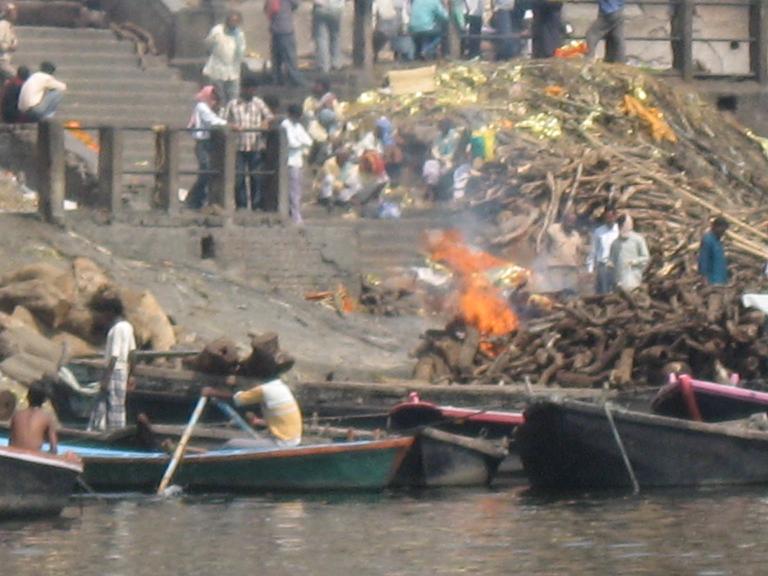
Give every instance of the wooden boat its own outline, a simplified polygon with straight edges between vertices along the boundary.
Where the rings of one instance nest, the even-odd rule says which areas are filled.
[[[0,517],[37,516],[58,515],[66,504],[74,488],[77,477],[84,471],[81,463],[63,457],[9,447],[0,447]]]
[[[421,400],[417,393],[411,391],[408,401],[395,405],[389,412],[389,428],[396,430],[410,430],[423,426],[427,426],[466,436],[480,436],[490,438],[511,438],[516,427],[523,423],[523,417],[522,413],[442,406],[429,402]]]
[[[133,421],[139,413],[144,413],[152,420],[185,422],[203,388],[207,386],[235,391],[252,387],[263,382],[252,379],[205,374],[189,370],[159,367],[137,363],[131,372],[137,387],[128,391],[126,399],[127,420]],[[74,378],[74,382],[60,380],[53,389],[52,402],[61,420],[67,422],[87,422],[97,399],[98,390],[96,384],[102,376],[105,368],[103,360],[80,360],[67,365]],[[209,411],[206,421],[219,421],[224,418],[216,411]]]
[[[442,431],[427,426],[416,433],[414,443],[405,458],[396,475],[394,484],[398,486],[433,487],[462,486],[481,486],[490,484],[501,463],[507,455],[507,451],[486,440],[471,438]]]
[[[268,449],[225,448],[187,455],[177,470],[174,482],[189,491],[230,492],[346,490],[378,490],[388,486],[413,442],[413,436],[375,441],[366,441]],[[133,451],[62,444],[59,449],[72,451],[82,458],[84,465],[84,480],[94,489],[104,491],[151,491],[157,488],[171,458],[164,452]]]
[[[768,411],[768,393],[751,390],[731,385],[723,385],[694,379],[688,375],[672,376],[670,382],[660,389],[652,401],[652,410],[658,414],[701,421],[716,422],[746,418],[753,414]]]
[[[768,433],[743,428],[743,424],[701,423],[575,401],[561,400],[536,401],[525,412],[526,422],[517,429],[517,443],[520,455],[531,485],[536,488],[551,489],[596,489],[633,487],[632,475],[640,488],[663,486],[692,486],[768,483]],[[627,456],[628,466],[624,461],[622,449]],[[615,423],[615,434],[611,420]]]

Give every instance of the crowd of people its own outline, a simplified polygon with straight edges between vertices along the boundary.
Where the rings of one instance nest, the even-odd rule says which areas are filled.
[[[235,196],[237,209],[267,210],[274,206],[264,192],[261,174],[265,166],[266,144],[264,130],[277,127],[284,129],[287,145],[287,171],[290,215],[296,224],[303,223],[301,208],[305,189],[313,189],[317,202],[329,210],[358,210],[366,215],[378,216],[382,210],[394,210],[382,201],[381,194],[388,186],[399,183],[402,171],[403,157],[396,130],[388,118],[381,117],[371,127],[351,128],[344,118],[342,105],[332,91],[329,80],[321,79],[316,81],[302,105],[290,104],[281,112],[278,98],[258,97],[258,85],[249,82],[242,85],[239,96],[227,102],[218,86],[208,84],[198,94],[189,124],[196,145],[195,150],[200,172],[186,199],[187,206],[198,210],[208,204],[211,179],[211,129],[227,126],[238,135]],[[310,173],[312,185],[305,184],[305,177]]]
[[[470,59],[480,57],[484,39],[491,46],[494,60],[507,60],[522,55],[527,38],[531,38],[532,56],[536,58],[551,58],[565,42],[567,29],[562,20],[562,2],[557,0],[466,0],[462,2],[439,0],[373,0],[373,44],[374,60],[378,60],[381,51],[388,46],[396,60],[403,61],[434,59],[446,55],[450,26],[454,27],[461,40],[461,54]],[[231,10],[224,23],[214,26],[205,40],[211,54],[203,72],[229,100],[236,98],[241,69],[246,52],[246,40],[242,28],[242,14]],[[274,83],[307,86],[307,80],[298,65],[294,13],[299,8],[299,0],[266,0],[264,8],[268,20],[271,39],[271,70]],[[342,67],[341,31],[345,0],[313,0],[312,15],[312,37],[314,42],[316,68],[326,74]],[[584,51],[592,58],[600,41],[605,40],[606,48],[605,59],[609,62],[624,62],[626,58],[624,34],[624,0],[598,0],[598,16],[586,32]]]
[[[559,292],[572,295],[593,291],[597,294],[607,294],[619,289],[629,292],[643,285],[645,273],[651,263],[651,256],[644,236],[634,230],[633,220],[629,212],[619,214],[615,207],[607,206],[603,211],[601,224],[592,231],[589,245],[585,245],[578,229],[576,216],[571,212],[564,214],[560,222],[548,226],[545,248],[534,266],[535,270],[534,280],[536,289],[543,292]],[[728,265],[722,240],[728,228],[728,221],[721,217],[716,217],[711,222],[710,229],[702,236],[698,257],[698,272],[706,284],[714,286],[727,284],[729,280]],[[584,286],[584,278],[594,278],[594,287]],[[587,255],[585,267],[584,258],[585,251]]]

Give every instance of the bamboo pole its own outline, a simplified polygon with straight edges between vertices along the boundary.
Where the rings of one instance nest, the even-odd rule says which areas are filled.
[[[157,490],[157,495],[162,495],[170,483],[183,457],[194,428],[202,414],[207,404],[208,397],[201,396],[186,427],[178,445]]]

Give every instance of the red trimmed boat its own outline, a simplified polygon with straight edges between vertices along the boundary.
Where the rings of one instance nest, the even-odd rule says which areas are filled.
[[[491,483],[500,465],[508,454],[506,449],[482,438],[472,438],[429,427],[425,427],[416,432],[413,446],[407,454],[394,480],[395,486],[426,487],[486,486]]]
[[[76,460],[64,457],[10,447],[0,447],[0,518],[27,516],[54,516],[60,514],[72,493],[78,476],[83,472],[83,465]]]
[[[668,384],[661,388],[652,401],[652,409],[656,414],[707,422],[717,422],[747,418],[753,414],[768,411],[768,393],[751,390],[733,385],[724,385],[695,379],[688,375],[672,375]]]
[[[395,405],[389,412],[389,428],[395,430],[409,430],[425,426],[435,427],[445,431],[468,436],[480,436],[488,438],[511,438],[516,427],[523,423],[523,413],[444,406],[421,400],[417,392],[410,392],[408,401]]]

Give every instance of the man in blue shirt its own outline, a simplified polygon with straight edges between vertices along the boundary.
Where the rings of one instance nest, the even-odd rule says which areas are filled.
[[[588,47],[588,57],[593,57],[597,46],[601,39],[605,39],[606,44],[605,61],[615,63],[624,63],[626,59],[626,48],[624,34],[624,0],[598,0],[598,17],[591,25],[586,34],[586,40]]]
[[[717,217],[712,222],[710,231],[705,234],[701,240],[698,263],[699,272],[710,285],[723,285],[727,283],[729,278],[727,266],[727,262],[722,242],[722,238],[727,230],[729,225],[727,221],[722,217]]]
[[[441,0],[414,0],[411,5],[411,12],[409,29],[411,33],[415,46],[416,57],[422,60],[438,58],[438,51],[444,30],[449,18],[448,12]]]

